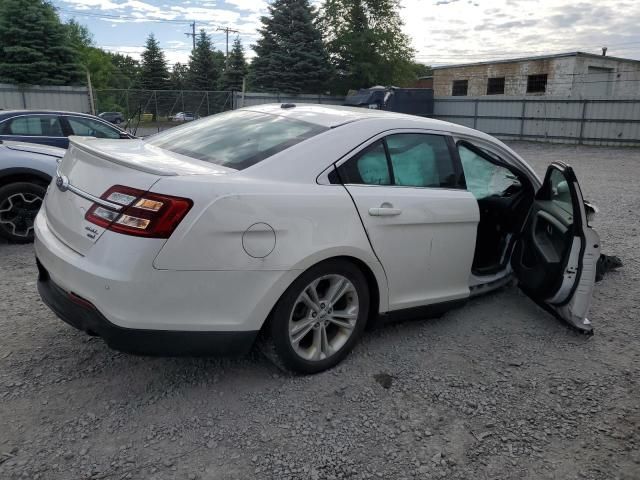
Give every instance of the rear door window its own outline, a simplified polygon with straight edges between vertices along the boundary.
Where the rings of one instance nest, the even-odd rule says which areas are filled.
[[[345,184],[384,185],[391,185],[391,180],[390,171],[383,141],[381,140],[375,142],[366,148],[355,157],[351,159],[340,167],[340,177]]]
[[[318,125],[281,116],[249,111],[234,111],[211,116],[155,135],[148,140],[148,144],[194,158],[238,170],[242,170],[305,140],[327,130],[327,128]]]
[[[394,177],[394,184],[398,186],[426,187],[431,188],[455,188],[457,181],[457,176],[455,172],[454,165],[445,137],[438,135],[409,133],[405,134],[396,134],[386,137],[386,141]]]
[[[17,117],[8,121],[3,129],[3,134],[7,135],[64,137],[62,129],[61,123],[58,117],[51,115],[31,115]]]
[[[341,165],[338,169],[341,181],[346,184],[386,185],[402,187],[443,188],[461,188],[461,175],[456,171],[455,164],[445,136],[417,133],[403,133],[390,135],[371,144],[361,152]]]

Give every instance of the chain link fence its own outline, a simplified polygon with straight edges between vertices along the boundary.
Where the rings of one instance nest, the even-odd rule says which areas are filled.
[[[123,117],[124,127],[132,131],[138,131],[138,135],[146,135],[169,128],[186,120],[210,115],[235,108],[233,92],[227,91],[198,91],[176,90],[137,90],[133,89],[119,90],[94,90],[95,109],[98,114],[104,112],[121,112]],[[189,113],[188,117],[176,114]]]

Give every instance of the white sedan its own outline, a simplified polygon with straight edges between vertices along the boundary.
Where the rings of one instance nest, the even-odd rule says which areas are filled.
[[[580,331],[592,331],[587,317],[599,253],[599,239],[588,223],[593,210],[585,203],[572,168],[559,162],[550,165],[543,182],[513,150],[491,136],[465,127],[431,119],[363,109],[286,104],[251,107],[208,117],[145,139],[114,140],[71,137],[71,145],[61,163],[35,224],[40,293],[45,303],[64,321],[91,334],[98,335],[114,348],[135,353],[156,354],[240,353],[248,350],[259,335],[286,367],[300,372],[317,372],[335,365],[349,353],[369,322],[436,314],[459,304],[473,296],[499,288],[515,276],[523,290],[539,304]]]

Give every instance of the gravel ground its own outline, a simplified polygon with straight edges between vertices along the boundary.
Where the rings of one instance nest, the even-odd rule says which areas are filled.
[[[640,339],[638,331],[640,281],[640,150],[513,143],[542,175],[549,161],[560,158],[574,165],[587,198],[596,202],[602,211],[596,222],[605,252],[620,256],[625,266],[596,287],[591,315],[596,330],[593,337],[580,336],[541,310],[513,287],[476,300],[435,320],[408,322],[369,332],[342,366],[312,377],[282,375],[257,352],[241,359],[144,358],[111,351],[100,340],[88,337],[61,323],[39,300],[35,286],[36,272],[31,246],[0,245],[0,478],[57,479],[103,478],[170,479],[370,479],[446,478],[451,479],[640,479]]]

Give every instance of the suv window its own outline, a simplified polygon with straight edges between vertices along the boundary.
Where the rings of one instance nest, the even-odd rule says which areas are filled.
[[[449,188],[456,188],[459,182],[445,136],[426,134],[409,133],[388,135],[385,139],[377,141],[339,167],[339,172],[342,182],[347,184],[390,185],[410,187]]]
[[[512,186],[521,186],[520,182],[514,174],[506,168],[495,164],[490,161],[488,153],[486,156],[462,144],[458,144],[458,150],[462,165],[466,182],[467,189],[478,199],[486,198],[495,195],[502,195]]]
[[[296,144],[327,130],[325,127],[303,121],[295,120],[281,116],[241,110],[217,114],[155,135],[148,140],[148,144],[197,159],[239,170],[249,167]]]
[[[120,138],[120,131],[93,119],[80,117],[66,117],[73,135],[84,136],[92,136],[97,138],[116,139]]]
[[[64,137],[61,123],[58,117],[51,115],[31,115],[17,117],[7,121],[2,129],[2,134],[7,135],[37,136]]]

